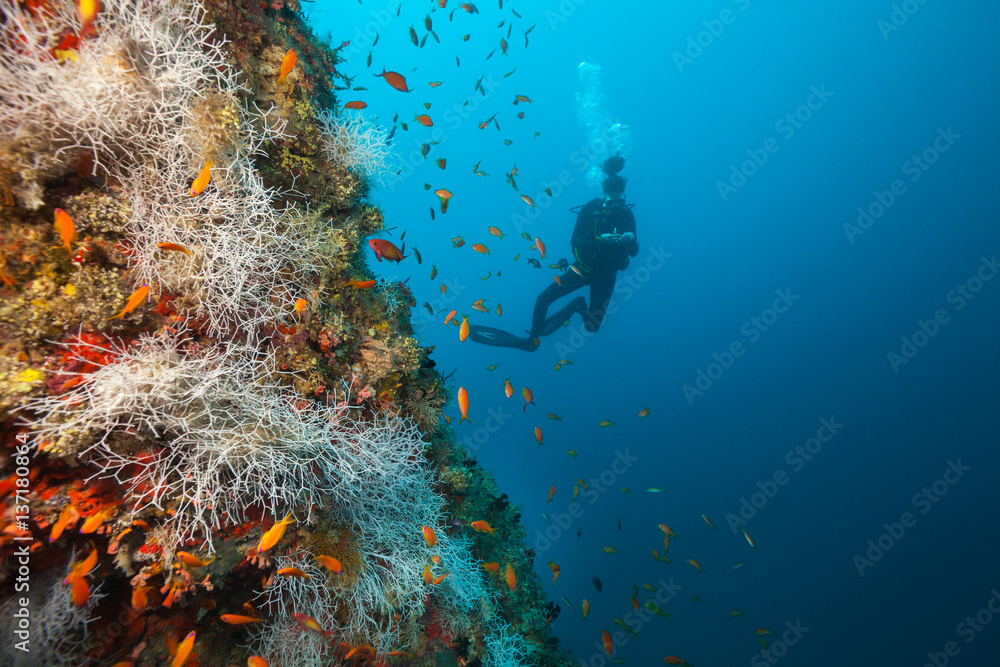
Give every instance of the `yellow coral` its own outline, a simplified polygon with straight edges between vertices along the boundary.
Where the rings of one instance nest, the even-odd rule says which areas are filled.
[[[42,378],[42,372],[36,369],[28,368],[19,373],[16,378],[18,382],[28,383],[28,384],[36,382]]]

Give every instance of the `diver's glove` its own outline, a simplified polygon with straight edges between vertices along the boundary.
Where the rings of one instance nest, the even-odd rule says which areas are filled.
[[[619,235],[618,243],[631,243],[635,241],[635,235],[631,232],[626,232]]]
[[[597,241],[603,244],[613,245],[618,243],[621,235],[610,233],[606,233],[598,236]]]

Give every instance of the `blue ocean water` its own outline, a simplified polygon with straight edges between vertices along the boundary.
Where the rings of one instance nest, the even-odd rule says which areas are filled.
[[[983,1],[765,3],[758,0],[634,3],[591,0],[477,2],[478,15],[431,1],[304,4],[317,33],[345,45],[343,71],[367,91],[341,93],[340,101],[363,100],[388,130],[396,111],[409,128],[393,136],[401,174],[373,193],[395,240],[421,252],[397,265],[371,262],[381,278],[408,280],[418,304],[413,322],[454,390],[468,389],[470,426],[450,408],[457,434],[521,509],[538,574],[550,582],[549,560],[562,566],[549,598],[562,608],[553,630],[580,665],[610,664],[599,642],[602,628],[615,635],[615,656],[634,666],[660,664],[671,654],[700,665],[1000,665],[1000,574],[998,570],[998,310],[1000,306],[997,133],[1000,4]],[[626,139],[627,201],[635,205],[640,251],[620,277],[612,311],[593,337],[575,320],[531,353],[459,342],[457,328],[440,324],[453,307],[475,322],[525,335],[536,295],[553,281],[547,262],[570,256],[571,208],[599,195],[586,170],[611,151],[579,123],[581,105],[611,143]],[[525,259],[537,256],[520,232],[543,239],[550,259],[535,270]],[[413,92],[401,93],[374,76],[384,68],[404,74]],[[633,585],[641,603],[654,598],[671,619],[632,609]],[[440,39],[415,48],[407,32],[425,36],[425,14]],[[663,563],[661,522],[677,532]],[[444,215],[433,192],[440,187],[455,193]],[[523,410],[520,388],[530,387],[536,403]],[[636,640],[613,624],[617,616],[639,632]],[[570,500],[577,477],[588,483],[575,503]],[[517,164],[517,193],[503,177]],[[431,115],[433,128],[413,121],[418,112]],[[582,599],[590,600],[589,619],[579,620]],[[502,393],[507,376],[516,390],[511,400]],[[513,22],[506,56],[498,47]],[[755,629],[771,630],[764,650]],[[425,160],[419,145],[438,140]],[[478,125],[495,114],[500,129]],[[471,310],[481,297],[491,313]],[[533,197],[535,212],[518,197]]]

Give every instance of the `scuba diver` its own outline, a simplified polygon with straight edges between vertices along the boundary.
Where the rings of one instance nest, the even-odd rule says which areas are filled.
[[[627,268],[630,258],[638,253],[635,218],[624,197],[625,179],[619,175],[625,163],[624,158],[616,155],[603,162],[602,168],[607,176],[602,184],[603,198],[596,198],[570,211],[577,213],[577,220],[571,239],[574,261],[565,272],[538,296],[534,308],[531,327],[527,337],[519,337],[498,329],[477,325],[469,325],[469,338],[483,344],[534,351],[540,343],[539,338],[554,333],[578,313],[582,315],[587,332],[595,332],[600,327],[612,297],[618,272]],[[552,316],[547,315],[551,303],[585,286],[590,287],[590,301],[579,295]]]

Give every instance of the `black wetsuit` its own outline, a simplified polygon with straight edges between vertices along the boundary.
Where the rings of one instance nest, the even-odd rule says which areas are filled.
[[[621,200],[612,200],[606,203],[601,198],[595,198],[583,206],[579,212],[571,241],[574,257],[573,266],[581,270],[582,276],[570,268],[560,278],[560,284],[553,283],[540,294],[535,304],[530,335],[536,337],[553,333],[576,312],[583,316],[586,329],[592,333],[599,328],[613,294],[617,272],[628,267],[629,259],[638,253],[637,239],[627,243],[610,244],[601,242],[598,237],[603,234],[636,233],[636,222],[630,207]],[[584,297],[578,297],[552,316],[546,317],[549,306],[558,299],[568,295],[584,286],[590,286],[589,308]]]

